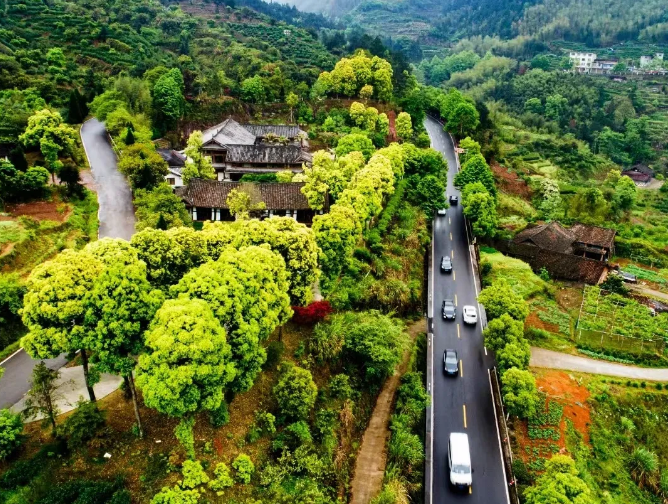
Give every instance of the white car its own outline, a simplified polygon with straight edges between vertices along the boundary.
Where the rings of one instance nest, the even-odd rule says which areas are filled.
[[[463,321],[467,324],[471,324],[475,325],[477,322],[477,312],[474,306],[467,305],[463,307]]]
[[[446,216],[447,212],[445,208],[442,208],[437,210],[437,215],[440,216]]]

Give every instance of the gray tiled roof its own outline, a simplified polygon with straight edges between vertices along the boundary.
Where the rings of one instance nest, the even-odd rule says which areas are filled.
[[[227,197],[232,189],[238,189],[250,183],[232,182],[221,182],[213,180],[192,179],[188,186],[178,189],[177,193],[188,206],[227,209]],[[265,204],[267,210],[309,210],[308,201],[301,191],[305,183],[259,183],[253,185],[258,189],[261,199]],[[328,205],[328,198],[326,198],[326,208]]]
[[[185,166],[186,156],[174,150],[170,149],[157,149],[157,151],[161,156],[168,164],[169,168],[181,168]]]
[[[256,140],[256,136],[241,125],[229,117],[228,119],[219,124],[208,129],[203,132],[203,143],[206,144],[213,141],[221,145],[253,145]]]
[[[266,163],[275,164],[298,164],[311,161],[311,155],[303,151],[299,146],[291,145],[286,146],[278,145],[231,145],[227,150],[226,161],[232,163],[247,163],[262,164]]]
[[[284,137],[291,139],[298,137],[302,131],[295,125],[256,125],[244,124],[241,126],[257,137],[263,137],[270,133],[272,133],[280,137]]]
[[[546,224],[537,225],[526,229],[517,234],[512,241],[518,244],[523,243],[528,244],[532,244],[542,249],[569,254],[573,252],[573,245],[577,242],[608,248],[612,248],[614,241],[615,231],[611,229],[585,225],[577,223],[570,228],[566,228],[556,221]]]

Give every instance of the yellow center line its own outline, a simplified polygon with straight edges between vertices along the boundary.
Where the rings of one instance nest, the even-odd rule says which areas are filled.
[[[451,231],[450,234],[450,239],[452,242],[453,239]]]
[[[451,250],[451,258],[454,259],[454,250],[455,249]]]
[[[463,411],[464,427],[466,430],[467,426],[467,419],[466,410],[466,406],[464,403],[463,407]]]
[[[449,224],[451,224],[451,220],[449,216],[449,220],[448,218],[449,222]]]
[[[464,378],[463,377],[463,360],[460,360],[460,377]]]
[[[458,301],[457,294],[455,294],[455,305],[458,306]]]
[[[453,269],[453,281],[457,280],[456,279],[456,275]]]
[[[459,339],[460,337],[460,326],[461,325],[457,324],[457,333]]]
[[[469,486],[469,494],[472,494],[472,488],[473,487]]]

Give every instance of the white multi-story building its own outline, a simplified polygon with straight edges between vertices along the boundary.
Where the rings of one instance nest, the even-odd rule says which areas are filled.
[[[569,57],[572,63],[574,70],[580,73],[590,73],[593,65],[597,57],[596,53],[570,52]]]
[[[644,68],[651,65],[652,63],[652,56],[641,56],[640,59],[640,67],[643,68]]]

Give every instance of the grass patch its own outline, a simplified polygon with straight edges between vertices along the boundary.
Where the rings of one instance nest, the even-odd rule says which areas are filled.
[[[486,282],[493,283],[499,280],[505,280],[513,289],[517,293],[527,300],[535,296],[547,294],[549,288],[549,284],[536,275],[528,264],[520,260],[506,256],[499,252],[488,248],[480,248],[481,262],[488,262],[492,267],[491,271],[486,278]]]

